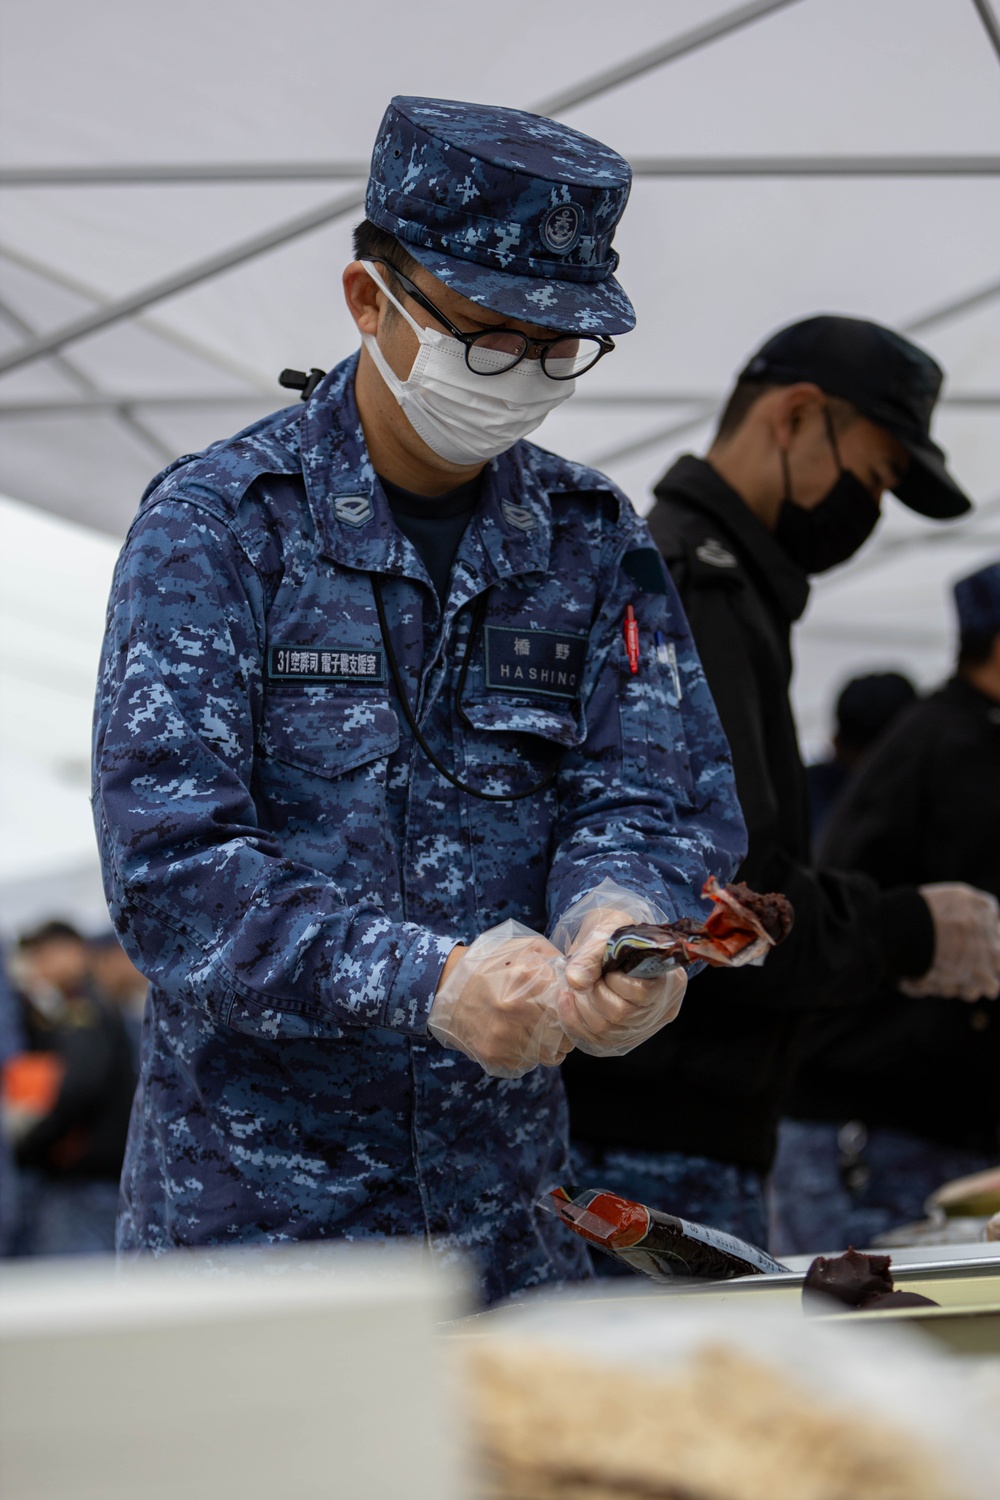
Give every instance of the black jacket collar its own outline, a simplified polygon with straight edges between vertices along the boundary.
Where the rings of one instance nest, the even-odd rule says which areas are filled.
[[[940,690],[941,696],[950,702],[960,705],[975,718],[1000,730],[1000,703],[983,693],[962,677],[957,675],[947,681]]]
[[[689,506],[708,515],[724,529],[743,562],[772,597],[789,622],[799,619],[805,610],[810,591],[809,579],[783,550],[748,507],[740,495],[704,460],[691,455],[683,455],[657,484],[654,493],[658,499]]]

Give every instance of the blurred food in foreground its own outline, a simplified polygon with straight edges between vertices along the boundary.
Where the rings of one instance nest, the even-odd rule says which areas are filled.
[[[955,1500],[970,1493],[957,1486],[915,1434],[862,1409],[828,1403],[762,1355],[759,1359],[723,1343],[707,1343],[670,1370],[608,1368],[565,1351],[542,1349],[505,1340],[473,1349],[468,1355],[474,1417],[486,1474],[485,1494],[500,1500],[629,1500],[844,1500]]]

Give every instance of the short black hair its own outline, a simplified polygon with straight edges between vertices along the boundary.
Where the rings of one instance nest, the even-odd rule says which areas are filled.
[[[761,397],[780,386],[779,382],[746,380],[737,382],[722,413],[713,442],[725,441],[734,435],[742,425],[751,409]],[[859,416],[857,410],[847,401],[837,397],[826,396],[834,428],[839,431],[847,426]]]
[[[992,654],[998,632],[969,630],[961,632],[957,665],[961,669],[976,668],[985,664]]]
[[[71,941],[83,943],[84,939],[78,930],[66,921],[60,920],[51,920],[20,936],[18,945],[22,951],[29,951],[52,941]]]
[[[862,675],[848,680],[839,694],[835,709],[838,744],[843,748],[860,753],[869,748],[882,734],[898,713],[918,699],[917,691],[911,680],[902,673],[891,671]]]
[[[417,266],[415,260],[395,237],[365,218],[353,230],[353,248],[355,260],[383,260],[388,266],[407,275]]]
[[[770,382],[746,380],[738,382],[733,389],[721,415],[715,437],[716,441],[728,439],[739,429],[751,408],[759,398],[775,387],[775,382]]]

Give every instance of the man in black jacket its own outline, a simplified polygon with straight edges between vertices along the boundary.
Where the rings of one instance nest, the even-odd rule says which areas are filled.
[[[774,1179],[777,1224],[784,1252],[868,1244],[874,1235],[921,1214],[926,1196],[946,1180],[997,1164],[1000,1151],[1000,1020],[989,1000],[965,1005],[935,996],[923,981],[905,985],[906,997],[887,987],[876,1005],[811,1015],[806,1025],[800,1068],[781,1130]],[[1000,561],[955,585],[960,645],[956,674],[940,690],[902,715],[864,764],[833,814],[820,855],[840,868],[864,871],[885,890],[902,882],[968,881],[1000,897]]]
[[[962,887],[920,892],[914,882],[883,891],[870,877],[812,867],[806,787],[788,691],[792,665],[790,634],[809,597],[809,576],[843,562],[859,548],[877,524],[882,493],[889,488],[908,506],[935,519],[954,518],[971,508],[928,431],[943,372],[925,352],[879,325],[841,317],[816,317],[783,330],[767,342],[739,376],[707,460],[683,456],[659,483],[649,525],[679,589],[732,753],[750,849],[739,876],[757,889],[785,891],[796,909],[795,931],[760,970],[707,971],[696,980],[679,1020],[627,1058],[599,1066],[574,1055],[565,1066],[580,1183],[619,1191],[760,1242],[766,1235],[762,1184],[773,1158],[781,1098],[791,1075],[804,1017],[817,1007],[846,1005],[907,977],[931,976],[937,993],[955,994],[963,983],[992,996],[1000,991],[1000,927],[995,899]]]

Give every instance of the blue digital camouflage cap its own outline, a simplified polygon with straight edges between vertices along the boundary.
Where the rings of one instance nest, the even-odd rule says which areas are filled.
[[[953,587],[960,631],[960,635],[974,634],[988,636],[1000,633],[1000,561],[997,561],[960,580]]]
[[[558,122],[519,110],[454,101],[396,96],[386,110],[374,148],[366,199],[367,219],[398,239],[422,266],[455,291],[498,313],[558,330],[611,334],[629,331],[636,324],[632,305],[613,275],[619,260],[611,241],[629,195],[632,171],[625,159],[605,145]]]

